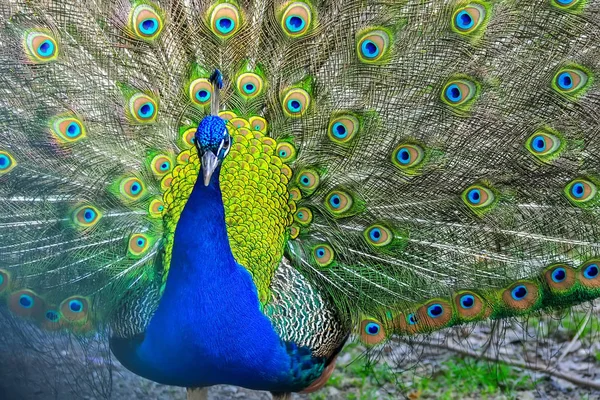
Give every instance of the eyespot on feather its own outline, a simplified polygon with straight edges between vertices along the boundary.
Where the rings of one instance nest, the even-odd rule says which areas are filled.
[[[388,228],[380,224],[374,224],[365,229],[363,235],[366,240],[369,244],[374,246],[379,247],[385,246],[391,243],[394,238],[393,232]]]
[[[263,87],[263,80],[258,74],[252,73],[244,73],[239,75],[236,81],[236,87],[238,92],[243,98],[250,99],[255,97],[261,94]]]
[[[46,63],[55,60],[58,55],[58,45],[54,37],[48,33],[37,31],[29,31],[25,33],[24,44],[25,53],[32,62],[39,63]]]
[[[148,211],[149,211],[149,215],[153,218],[161,218],[165,207],[163,201],[159,199],[153,199],[150,203]]]
[[[87,320],[89,312],[89,302],[86,297],[78,296],[73,296],[66,299],[60,304],[59,309],[64,319],[69,322],[83,322]]]
[[[17,164],[15,160],[12,155],[8,152],[6,151],[0,150],[0,177],[4,174],[6,174],[11,171],[15,168]]]
[[[577,280],[575,270],[566,264],[554,264],[547,267],[544,272],[544,279],[550,291],[556,294],[560,294],[568,291],[573,288]]]
[[[132,201],[137,200],[141,198],[145,195],[146,189],[144,183],[139,179],[135,177],[128,177],[121,180],[120,187],[120,192],[122,196],[125,200]]]
[[[453,319],[453,310],[450,303],[441,299],[432,299],[417,309],[416,315],[419,322],[419,330],[439,329],[447,325]]]
[[[321,244],[313,247],[313,256],[317,264],[322,267],[326,267],[330,265],[334,260],[335,254],[333,250],[329,245],[325,244]]]
[[[577,274],[580,284],[587,288],[592,289],[596,289],[600,288],[600,259],[592,259],[587,261],[577,268]]]
[[[248,119],[249,124],[252,129],[256,131],[259,131],[265,133],[267,132],[268,125],[266,120],[264,118],[256,116],[253,116]]]
[[[75,225],[81,228],[90,228],[94,226],[98,223],[102,216],[101,212],[95,207],[91,205],[84,205],[75,209],[75,211],[71,214],[73,215],[72,220]]]
[[[309,106],[311,101],[310,96],[306,90],[298,88],[294,88],[287,91],[283,98],[282,105],[284,113],[289,117],[299,117],[305,114]]]
[[[203,78],[199,78],[191,82],[189,86],[189,96],[191,101],[196,105],[205,106],[210,104],[213,91],[212,85],[208,79]]]
[[[154,174],[158,177],[162,177],[169,173],[173,167],[173,163],[172,159],[168,156],[164,154],[157,154],[152,160],[150,164],[151,169]]]
[[[312,193],[318,186],[320,182],[320,178],[318,173],[314,170],[310,169],[302,169],[297,175],[296,179],[298,186],[303,193],[308,194]]]
[[[371,28],[357,35],[356,46],[356,50],[359,61],[364,63],[375,64],[383,62],[388,54],[391,46],[390,39],[390,35],[384,28]]]
[[[575,97],[583,93],[584,90],[589,86],[590,76],[588,72],[583,69],[583,67],[575,66],[570,67],[565,67],[560,69],[555,75],[552,82],[552,87],[559,93],[567,96],[568,97]]]
[[[11,312],[18,316],[26,318],[31,317],[37,317],[41,315],[44,309],[44,301],[33,291],[26,289],[22,289],[10,294],[8,298],[8,305]]]
[[[543,162],[549,162],[559,156],[560,151],[564,148],[564,144],[558,133],[543,129],[537,131],[527,139],[525,146],[528,151],[538,159]]]
[[[149,250],[151,245],[151,241],[150,237],[144,234],[138,233],[136,234],[132,234],[129,239],[128,244],[128,251],[129,255],[138,258],[142,256]]]
[[[220,118],[227,122],[228,121],[232,120],[232,119],[237,117],[236,113],[232,111],[220,111],[218,115]]]
[[[313,216],[311,210],[306,207],[299,207],[294,215],[294,220],[299,224],[302,226],[306,226],[310,224],[312,221]]]
[[[360,326],[360,339],[364,344],[373,346],[378,344],[384,341],[386,337],[385,330],[381,324],[381,323],[373,319],[369,318],[361,321]]]
[[[470,208],[475,212],[479,213],[487,211],[496,204],[497,200],[495,195],[493,191],[489,188],[481,184],[474,184],[463,191],[462,196],[463,202]]]
[[[597,194],[597,188],[595,184],[589,180],[582,178],[577,178],[565,186],[564,193],[567,198],[573,205],[580,206],[585,206],[595,198]]]
[[[312,10],[305,2],[293,2],[286,7],[282,14],[281,18],[280,18],[283,31],[288,36],[294,38],[305,35],[310,29],[312,22]]]
[[[485,305],[483,299],[477,294],[473,292],[469,291],[458,291],[453,297],[455,308],[459,317],[464,320],[470,321],[482,317]]]
[[[325,201],[325,206],[328,211],[335,216],[340,216],[349,210],[350,210],[353,204],[353,200],[352,196],[345,192],[340,190],[333,190],[326,196]]]
[[[76,142],[82,139],[86,136],[86,130],[80,119],[75,117],[55,117],[51,123],[51,132],[56,139],[61,143],[71,143]]]
[[[554,6],[560,9],[571,12],[575,11],[577,12],[581,11],[580,8],[582,8],[582,4],[585,4],[583,0],[550,0],[550,3]]]
[[[486,20],[487,10],[482,4],[472,3],[458,8],[454,13],[452,19],[452,27],[454,31],[464,35],[472,34],[473,33],[481,28]]]
[[[425,152],[419,145],[404,143],[396,147],[392,154],[392,161],[395,166],[405,173],[412,173],[416,172],[423,162],[425,157]]]
[[[152,6],[146,3],[139,4],[133,8],[130,14],[129,22],[130,28],[136,37],[144,40],[151,41],[157,38],[160,34],[163,28],[163,19],[157,11],[157,7],[153,5]]]
[[[534,283],[527,281],[521,281],[515,283],[503,291],[502,295],[502,299],[505,305],[509,308],[516,311],[524,311],[528,310],[538,303],[539,297],[539,289]]]
[[[212,32],[218,37],[224,39],[230,38],[232,36],[239,30],[241,23],[240,14],[236,5],[229,3],[220,3],[213,7],[210,13],[209,21]]]
[[[328,137],[332,142],[343,145],[348,143],[359,133],[360,125],[358,118],[349,114],[345,114],[330,118],[328,130]]]
[[[139,93],[132,96],[129,101],[129,112],[135,121],[139,123],[153,123],[157,117],[158,107],[156,101],[149,96],[143,93]]]
[[[442,91],[441,98],[444,103],[454,108],[461,110],[466,110],[471,105],[475,98],[478,91],[478,87],[476,83],[465,78],[454,79],[447,82]]]
[[[181,137],[181,142],[185,148],[190,148],[194,147],[196,128],[190,128],[182,132]]]
[[[292,143],[286,142],[278,143],[276,148],[275,153],[281,160],[282,162],[287,163],[294,161],[296,157],[296,150]]]
[[[48,308],[44,311],[43,311],[41,316],[39,316],[39,322],[41,326],[44,330],[51,331],[56,331],[62,329],[64,326],[59,311],[53,308]]]

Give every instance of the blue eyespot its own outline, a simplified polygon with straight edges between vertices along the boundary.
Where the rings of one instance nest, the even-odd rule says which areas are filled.
[[[55,311],[50,310],[45,313],[45,318],[50,321],[53,322],[57,322],[59,319],[60,318],[58,313]]]
[[[252,83],[246,83],[248,84],[244,85],[244,89],[245,93],[250,94],[254,93],[256,90],[256,86]]]
[[[0,154],[0,170],[4,170],[9,168],[11,165],[11,161],[9,157],[3,154]]]
[[[19,305],[24,308],[29,309],[33,307],[34,303],[34,299],[30,295],[26,294],[22,294],[19,298]]]
[[[281,149],[279,153],[279,157],[285,158],[286,156],[287,158],[287,151],[283,149]]]
[[[376,43],[372,41],[367,39],[368,40],[364,40],[361,46],[361,50],[364,57],[369,58],[374,58],[378,56],[380,52],[380,50]]]
[[[473,188],[468,192],[467,196],[470,203],[476,205],[480,203],[481,199],[481,193],[479,189]]]
[[[159,25],[158,21],[154,18],[149,18],[144,20],[138,25],[139,31],[146,35],[153,35],[158,30],[159,26]]]
[[[69,137],[74,138],[80,135],[81,131],[80,125],[75,122],[71,122],[68,126],[66,131],[66,135]]]
[[[562,5],[568,5],[575,2],[577,0],[554,0],[558,3]]]
[[[410,163],[411,161],[411,155],[410,151],[406,148],[401,148],[397,153],[396,157],[399,163],[406,165]]]
[[[45,40],[39,45],[38,50],[39,55],[43,57],[47,57],[51,56],[54,52],[55,47],[53,42],[49,40]]]
[[[527,296],[528,292],[527,288],[523,285],[518,285],[511,291],[511,295],[514,300],[519,301],[523,300],[523,299]]]
[[[378,228],[374,228],[369,231],[369,236],[373,241],[378,242],[381,237],[381,230]]]
[[[299,219],[303,219],[304,217],[304,213],[302,212],[298,212],[298,213],[297,215]]]
[[[461,101],[463,97],[462,92],[458,85],[456,84],[450,84],[446,89],[445,95],[448,100],[449,101],[453,103],[457,103]]]
[[[339,208],[341,204],[341,199],[339,195],[335,194],[336,195],[331,196],[329,200],[330,205],[334,208]]]
[[[565,268],[559,267],[561,268],[556,268],[552,273],[552,279],[555,283],[559,283],[564,281],[566,278],[566,272]]]
[[[568,90],[572,88],[573,86],[573,81],[570,73],[568,72],[564,72],[559,75],[557,79],[557,83],[560,88],[564,90]]]
[[[461,296],[460,300],[460,304],[462,308],[467,309],[469,309],[473,307],[475,303],[475,299],[474,296],[468,294],[464,294],[466,295]]]
[[[221,33],[225,34],[229,33],[235,28],[235,24],[233,20],[231,18],[227,17],[222,17],[217,20],[216,24],[217,28]]]
[[[573,184],[571,188],[571,195],[577,199],[581,199],[584,196],[585,192],[585,187],[583,183],[578,182],[574,184]]]
[[[309,177],[305,175],[302,175],[300,179],[300,183],[304,186],[309,186],[311,181]]]
[[[94,210],[90,208],[86,208],[84,211],[83,216],[84,220],[86,223],[90,223],[94,221],[96,218],[97,214]]]
[[[143,247],[144,246],[146,241],[144,240],[146,239],[140,238],[137,240],[137,244],[139,247]]]
[[[196,92],[196,99],[201,102],[206,102],[210,99],[211,95],[211,94],[209,91],[205,90],[200,90]]]
[[[456,26],[460,29],[465,30],[472,28],[475,22],[471,15],[467,12],[468,11],[463,10],[456,15],[455,22]]]
[[[380,324],[378,324],[374,322],[369,322],[365,327],[365,333],[366,333],[373,336],[379,334],[379,333],[381,329],[379,325]]]
[[[407,316],[407,321],[409,325],[414,325],[418,322],[417,321],[416,317],[414,313],[412,313]]]
[[[294,33],[302,31],[306,24],[303,18],[300,17],[295,15],[291,15],[286,18],[286,27],[290,32]]]
[[[163,210],[164,212],[164,207],[165,206],[161,205],[158,207],[158,211],[162,212]]]
[[[168,171],[170,168],[170,163],[166,161],[164,162],[160,165],[160,170],[163,171]]]
[[[427,310],[428,315],[432,318],[437,318],[441,316],[444,312],[443,307],[439,304],[434,304],[430,306],[429,306]]]
[[[534,151],[538,152],[542,152],[546,150],[546,141],[545,137],[541,135],[537,135],[532,139],[531,144],[533,148]]]
[[[325,250],[322,248],[318,248],[316,252],[316,253],[319,258],[323,258],[325,255]]]
[[[154,113],[154,109],[155,111],[154,105],[150,102],[148,102],[143,104],[140,108],[138,113],[141,119],[142,118],[150,118]]]
[[[288,101],[287,106],[290,112],[295,113],[296,113],[300,112],[302,107],[301,103],[298,100],[292,99]]]
[[[585,278],[589,279],[593,279],[599,276],[600,270],[597,264],[589,264],[585,269],[583,274]]]
[[[332,132],[335,137],[339,139],[343,139],[347,137],[348,135],[348,131],[345,126],[340,122],[338,122],[334,124],[332,128]]]
[[[133,183],[130,188],[131,194],[136,195],[140,193],[141,189],[141,185],[140,185],[137,183]]]
[[[84,307],[82,302],[79,300],[72,300],[70,301],[69,302],[69,310],[75,313],[78,313],[82,311]]]

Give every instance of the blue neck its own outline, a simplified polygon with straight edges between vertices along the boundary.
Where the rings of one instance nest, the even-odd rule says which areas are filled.
[[[113,341],[113,351],[126,367],[142,376],[166,384],[191,387],[200,387],[223,383],[263,390],[286,391],[306,387],[306,382],[298,382],[291,372],[293,360],[267,318],[260,310],[256,288],[247,270],[236,263],[229,246],[222,197],[218,179],[220,170],[216,169],[208,186],[204,186],[201,178],[197,181],[176,228],[171,264],[164,292],[159,305],[142,338]]]

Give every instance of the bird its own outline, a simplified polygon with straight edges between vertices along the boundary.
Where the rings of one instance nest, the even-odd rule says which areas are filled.
[[[373,349],[396,337],[412,337],[462,325],[563,310],[600,297],[600,91],[594,74],[599,72],[600,3],[594,0],[448,0],[302,0],[2,0],[0,14],[0,300],[8,315],[51,337],[86,337],[100,335],[120,362],[132,372],[159,383],[190,388],[227,384],[285,395],[321,389],[333,372],[337,356],[347,341],[358,340]]]

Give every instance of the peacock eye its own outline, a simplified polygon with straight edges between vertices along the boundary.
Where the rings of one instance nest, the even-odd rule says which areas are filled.
[[[287,142],[282,142],[277,145],[276,150],[276,155],[280,158],[282,162],[287,163],[293,161],[296,157],[296,149],[291,143]]]
[[[129,110],[131,115],[136,122],[143,123],[151,123],[155,121],[157,114],[157,105],[154,99],[153,99],[147,95],[139,93],[133,96],[132,96],[129,102]]]
[[[389,51],[390,47],[390,36],[384,29],[374,29],[363,33],[359,34],[356,46],[359,60],[364,63],[377,63],[383,60]]]
[[[238,92],[245,98],[248,99],[253,98],[257,96],[261,93],[263,86],[263,79],[258,75],[254,73],[245,73],[240,75],[237,79],[236,84]]]
[[[222,3],[215,6],[210,13],[210,27],[214,34],[223,39],[227,39],[237,32],[240,26],[240,16],[238,8],[234,4],[226,3]]]
[[[425,154],[424,150],[420,146],[413,144],[401,144],[396,148],[392,154],[392,161],[397,168],[406,173],[415,173],[415,169],[421,165],[424,159]]]
[[[288,91],[285,95],[282,103],[283,109],[286,115],[290,117],[298,117],[303,115],[307,110],[310,104],[310,95],[303,89],[296,88]]]
[[[596,196],[597,190],[596,185],[590,181],[585,179],[575,179],[568,184],[565,188],[565,193],[567,197],[573,204],[578,205],[583,205],[588,202],[592,200]]]
[[[211,99],[213,88],[211,84],[208,79],[203,78],[199,78],[191,82],[189,86],[189,95],[190,99],[194,104],[202,106],[209,104]]]
[[[453,16],[452,25],[455,31],[462,34],[468,34],[474,32],[485,22],[486,10],[481,4],[470,4],[465,7],[462,7],[456,10]]]
[[[393,239],[393,234],[391,230],[384,226],[379,224],[375,224],[367,228],[364,232],[364,236],[368,243],[374,246],[378,247],[385,246],[391,243]]]
[[[162,30],[163,26],[163,21],[161,17],[154,8],[147,4],[140,4],[133,9],[130,16],[130,27],[135,35],[141,39],[148,40],[156,39]]]
[[[462,197],[463,200],[467,206],[474,210],[484,210],[494,205],[496,201],[496,197],[493,191],[487,187],[480,184],[476,184],[469,187],[463,192]]]
[[[334,260],[334,251],[329,245],[323,244],[322,245],[316,246],[313,250],[313,254],[314,258],[318,265],[324,267],[330,265]]]
[[[328,138],[335,143],[343,145],[351,141],[354,136],[358,133],[360,125],[358,118],[350,114],[340,115],[331,119],[328,128]]]
[[[526,149],[538,159],[544,162],[548,162],[557,157],[560,150],[564,147],[561,139],[556,134],[543,130],[539,130],[529,137],[525,144]]]
[[[58,46],[56,40],[48,34],[34,31],[29,31],[25,37],[25,47],[26,53],[32,62],[43,63],[55,60],[58,55]]]
[[[448,82],[444,87],[442,91],[442,100],[447,104],[454,107],[465,106],[469,104],[474,98],[477,92],[477,87],[475,83],[467,79],[455,79]]]
[[[553,80],[553,88],[558,92],[564,95],[572,97],[575,96],[587,87],[589,82],[589,77],[587,72],[583,70],[583,67],[569,67],[567,68],[563,68],[556,73]]]
[[[281,19],[281,25],[284,32],[291,37],[299,37],[307,33],[311,25],[312,15],[310,7],[306,4],[302,2],[294,2],[288,6],[283,13]]]

